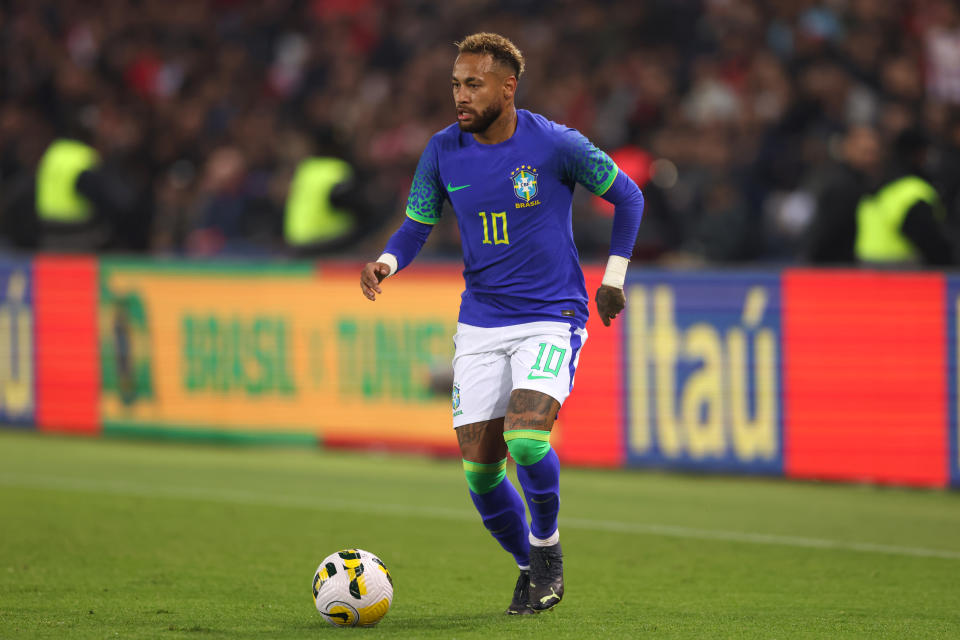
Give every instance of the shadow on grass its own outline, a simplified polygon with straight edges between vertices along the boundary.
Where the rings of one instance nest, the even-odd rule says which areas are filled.
[[[498,627],[504,623],[513,623],[522,624],[521,619],[531,622],[533,618],[526,616],[507,616],[501,611],[491,611],[456,616],[444,615],[399,618],[391,620],[388,616],[383,622],[369,630],[379,636],[394,636],[412,638],[427,634],[442,633],[447,637],[451,634],[460,634],[478,631],[485,628]],[[297,625],[289,630],[321,632],[326,631],[337,634],[341,630],[327,624],[321,620],[316,624]]]
[[[436,631],[463,632],[476,630],[481,627],[503,622],[519,620],[520,616],[508,616],[499,611],[491,611],[453,617],[448,615],[440,616],[425,616],[417,618],[405,618],[385,624],[383,630],[396,630],[397,632]]]

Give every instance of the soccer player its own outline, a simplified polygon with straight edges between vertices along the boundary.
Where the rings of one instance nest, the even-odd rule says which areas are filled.
[[[625,307],[623,283],[643,210],[643,196],[633,181],[580,133],[515,106],[514,97],[525,62],[516,45],[500,35],[479,32],[457,43],[458,55],[453,66],[452,89],[458,122],[433,135],[419,161],[406,208],[407,219],[389,240],[383,254],[361,271],[361,291],[371,301],[382,291],[381,282],[409,264],[422,247],[448,198],[456,215],[462,242],[465,284],[454,343],[453,420],[471,498],[487,530],[515,559],[521,572],[507,614],[529,614],[553,608],[565,593],[559,537],[559,461],[549,442],[557,411],[572,389],[579,353],[586,339],[587,293],[572,234],[572,196],[576,182],[615,205],[610,255],[603,281],[594,298],[605,326]],[[528,527],[523,500],[505,473],[508,450],[517,465],[517,475],[532,517]]]

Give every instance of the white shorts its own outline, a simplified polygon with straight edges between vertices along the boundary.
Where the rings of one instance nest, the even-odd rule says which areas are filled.
[[[505,416],[510,393],[515,389],[530,389],[542,392],[554,398],[562,405],[571,390],[581,347],[587,338],[587,331],[561,322],[542,321],[504,327],[484,328],[458,323],[458,330],[455,336],[454,377],[452,403],[454,428],[464,425]]]

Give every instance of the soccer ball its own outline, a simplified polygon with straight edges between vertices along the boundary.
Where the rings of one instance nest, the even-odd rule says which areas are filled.
[[[361,549],[347,549],[331,554],[322,561],[313,577],[313,593],[316,607],[327,622],[336,627],[370,627],[376,625],[386,614],[391,606],[393,595],[392,577],[385,565],[377,556]]]

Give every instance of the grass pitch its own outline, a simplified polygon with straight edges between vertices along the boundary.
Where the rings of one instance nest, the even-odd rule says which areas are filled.
[[[512,562],[485,531],[471,506],[457,461],[310,450],[222,448],[191,445],[53,438],[2,430],[0,444],[0,638],[339,638],[353,634],[382,638],[737,638],[960,638],[960,495],[952,493],[793,483],[783,481],[564,469],[562,479],[561,533],[565,552],[566,596],[555,612],[519,618],[503,616],[517,574]],[[375,630],[340,630],[328,627],[313,607],[310,581],[320,559],[339,548],[363,547],[383,557],[397,585],[392,610]]]

